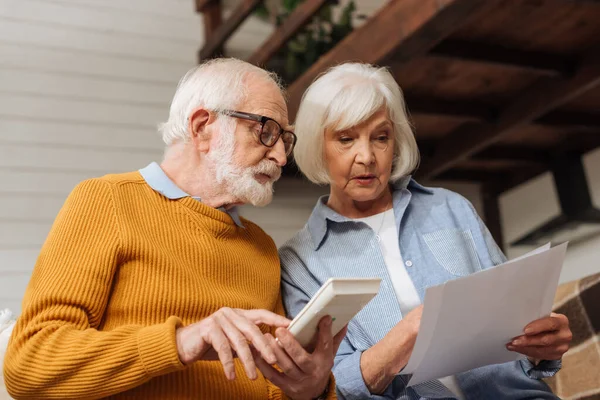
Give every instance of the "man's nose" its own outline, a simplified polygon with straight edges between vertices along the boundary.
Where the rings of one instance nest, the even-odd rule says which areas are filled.
[[[287,161],[287,157],[282,137],[280,137],[277,141],[274,146],[270,148],[267,154],[268,158],[276,163],[280,167],[286,166]]]

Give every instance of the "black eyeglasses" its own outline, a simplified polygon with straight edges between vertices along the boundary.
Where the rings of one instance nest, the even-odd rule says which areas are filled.
[[[286,156],[290,156],[297,140],[296,136],[293,132],[284,130],[278,122],[268,117],[255,114],[248,113],[230,110],[224,110],[223,114],[236,118],[258,122],[260,123],[260,130],[259,139],[262,144],[267,147],[273,147],[281,136],[284,146]]]

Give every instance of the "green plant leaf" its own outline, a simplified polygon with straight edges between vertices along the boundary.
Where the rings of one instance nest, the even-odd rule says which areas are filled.
[[[356,10],[356,6],[354,2],[354,0],[351,0],[344,8],[342,11],[339,22],[340,25],[352,27],[352,18],[353,14]]]
[[[283,9],[289,13],[290,13],[302,2],[304,1],[302,0],[282,0]]]
[[[307,63],[310,65],[316,61],[318,59],[319,55],[317,52],[317,42],[312,36],[308,36],[307,40],[306,47],[305,55]]]
[[[328,4],[323,7],[322,8],[318,14],[319,17],[322,21],[330,23],[332,22],[332,9],[331,5]]]
[[[296,58],[294,54],[290,52],[290,53],[287,54],[285,62],[285,68],[287,77],[293,79],[298,75],[299,68],[298,67],[298,63]]]
[[[270,13],[268,9],[264,4],[261,4],[255,9],[254,14],[254,15],[263,20],[268,20],[270,15]]]
[[[333,21],[333,9],[332,2],[327,2],[309,24],[300,30],[277,54],[272,61],[271,65],[275,68],[275,72],[279,73],[286,82],[290,83],[305,71],[324,54],[328,52],[353,30],[353,16],[356,10],[355,0],[351,0],[342,9],[337,21]],[[283,12],[276,18],[278,25],[284,21],[303,0],[280,0]]]

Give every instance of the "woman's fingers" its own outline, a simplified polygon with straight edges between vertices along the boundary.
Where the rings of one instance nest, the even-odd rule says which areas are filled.
[[[565,327],[569,325],[567,317],[561,314],[554,314],[554,312],[551,316],[539,319],[527,325],[524,330],[525,335],[536,335],[545,332],[551,332],[558,331]]]

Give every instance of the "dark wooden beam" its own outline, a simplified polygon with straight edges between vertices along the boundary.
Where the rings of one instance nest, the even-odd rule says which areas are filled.
[[[204,45],[199,54],[200,61],[211,58],[218,54],[218,51],[235,31],[256,8],[260,4],[262,0],[241,0],[238,6],[233,11],[230,16],[207,37]]]
[[[385,65],[401,62],[426,53],[463,24],[468,17],[480,12],[486,12],[500,0],[391,0],[386,4],[362,26],[351,33],[334,48],[323,56],[289,87],[289,106],[291,121],[295,117],[302,95],[311,82],[321,73],[333,66],[349,60],[358,60],[362,62]]]
[[[541,151],[537,149],[513,146],[495,146],[486,149],[472,156],[473,159],[480,160],[502,160],[520,162],[526,163],[530,165],[536,165],[548,168],[552,160],[552,158],[548,152]]]
[[[503,110],[492,124],[471,124],[457,130],[446,137],[440,142],[433,157],[421,165],[417,176],[430,180],[457,164],[462,160],[492,145],[512,131],[532,122],[600,84],[600,49],[593,49],[584,60],[574,75],[567,79],[555,79],[543,78],[523,93],[510,105]]]
[[[304,0],[292,13],[261,46],[248,60],[250,63],[261,66],[266,65],[269,60],[302,28],[310,21],[329,0]]]
[[[484,221],[493,238],[503,252],[504,250],[504,241],[501,217],[498,195],[494,191],[490,189],[490,185],[484,183],[481,188],[482,201],[483,203]]]
[[[558,155],[566,153],[572,154],[575,153],[584,154],[600,147],[600,132],[578,132],[570,133],[557,147],[553,154],[553,159]]]
[[[539,159],[545,161],[535,166],[533,165],[525,169],[519,169],[514,171],[511,175],[497,181],[493,188],[496,194],[500,194],[518,186],[550,170],[553,163],[565,154],[575,154],[581,156],[600,147],[600,134],[594,133],[572,133],[566,138],[555,148],[545,152],[545,159]],[[531,153],[539,155],[539,151]],[[529,150],[524,149],[524,152],[529,152]]]
[[[471,156],[470,159],[478,161],[505,161],[532,165],[549,167],[553,159],[553,154],[547,151],[543,151],[538,149],[519,146],[506,145],[500,146],[493,146]],[[417,140],[423,163],[434,155],[437,140]],[[597,141],[600,145],[600,134]]]
[[[221,7],[220,0],[212,0],[206,4],[202,7],[204,30],[204,42],[208,41],[212,37],[214,33],[217,29],[222,23],[222,11]],[[223,48],[219,47],[216,51],[217,54],[223,54]]]
[[[219,0],[212,2],[205,7],[203,13],[204,30],[205,36],[205,41],[212,36],[222,23],[222,14],[221,5]]]
[[[504,0],[491,0],[482,2],[478,1],[447,1],[439,1],[438,8],[444,7],[439,13],[421,26],[414,34],[410,36],[393,52],[388,57],[383,60],[382,64],[386,65],[390,65],[395,68],[402,64],[407,62],[416,57],[424,55],[441,42],[468,20],[474,20],[484,17],[495,9],[498,4],[502,4]],[[395,30],[401,29],[401,26],[396,26]],[[405,0],[395,0],[398,1],[407,1]]]
[[[468,182],[473,183],[492,183],[504,181],[510,176],[510,173],[505,171],[504,172],[498,171],[492,172],[472,169],[458,168],[453,169],[445,172],[437,177],[436,180],[443,181]]]
[[[196,11],[199,13],[203,13],[207,7],[208,7],[215,4],[213,3],[219,3],[220,0],[195,0]]]
[[[417,114],[434,115],[464,118],[479,121],[491,121],[496,118],[497,111],[490,105],[485,104],[485,102],[465,101],[453,101],[417,96],[407,93],[405,96],[408,111],[413,114]]]
[[[549,170],[547,167],[540,167],[536,168],[532,168],[521,170],[516,171],[511,175],[495,182],[494,183],[490,190],[499,195],[524,183],[530,180],[535,178]]]
[[[583,128],[588,128],[598,130],[600,129],[600,113],[593,114],[585,112],[573,111],[556,111],[542,117],[534,122],[537,124],[555,126]]]
[[[420,115],[430,115],[463,118],[475,121],[492,123],[498,117],[498,107],[491,104],[485,101],[454,101],[426,97],[405,93],[405,97],[408,110],[411,114]],[[588,129],[597,131],[600,130],[600,113],[593,113],[577,111],[553,111],[534,121],[534,124],[559,127]]]
[[[448,40],[441,43],[431,50],[430,55],[440,57],[470,61],[488,64],[492,64],[532,71],[541,74],[551,76],[568,76],[574,71],[574,63],[560,56],[544,53],[520,50],[507,48],[502,46],[480,43],[458,40]]]

